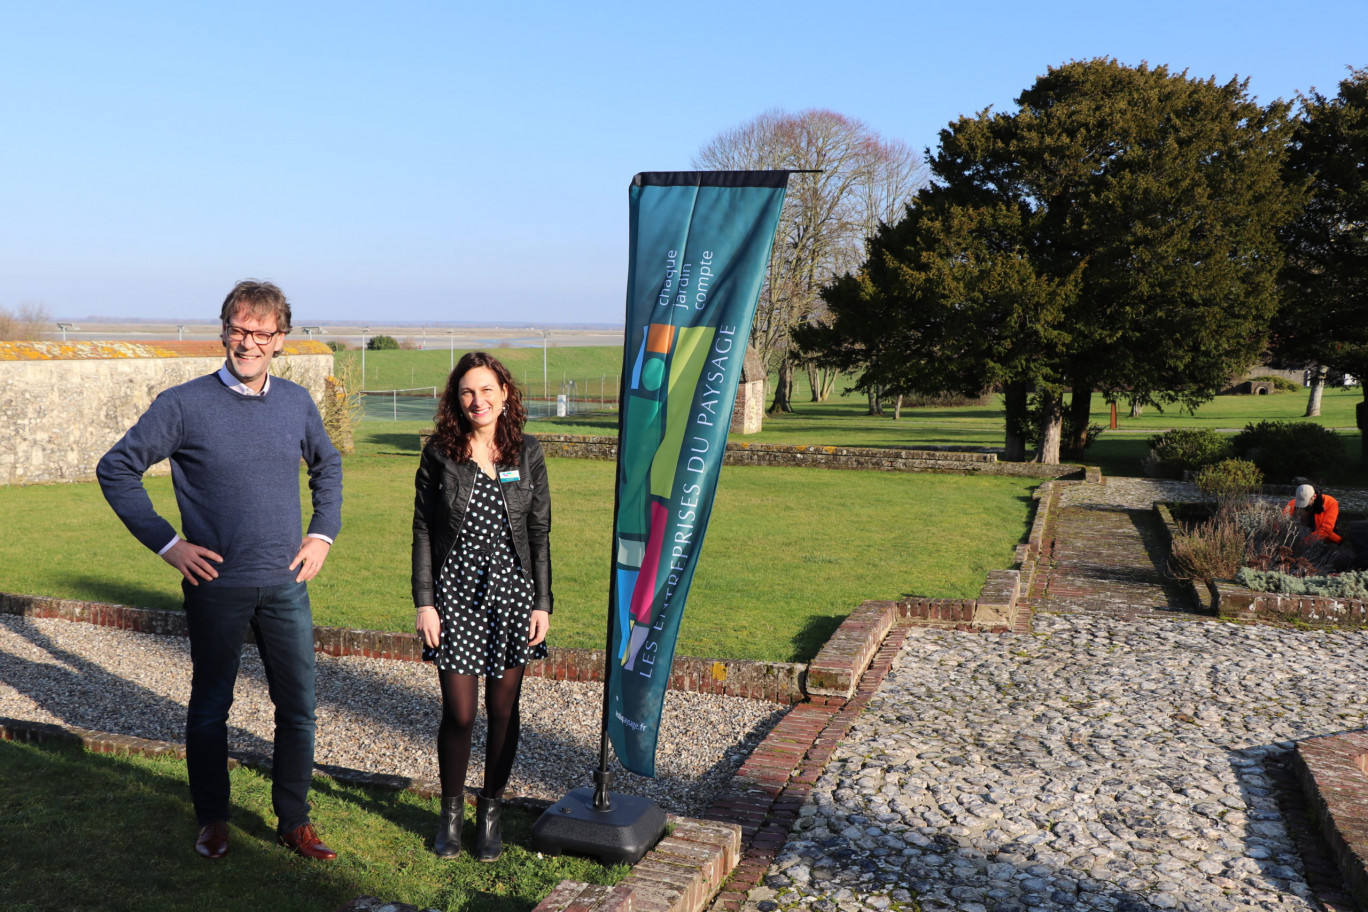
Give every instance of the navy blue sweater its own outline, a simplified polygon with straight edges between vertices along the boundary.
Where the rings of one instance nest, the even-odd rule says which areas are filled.
[[[181,538],[222,555],[218,578],[207,584],[228,587],[264,587],[291,583],[299,571],[288,569],[302,542],[299,470],[301,457],[308,468],[313,510],[308,532],[335,538],[341,527],[342,477],[340,456],[327,437],[315,404],[304,387],[273,376],[265,396],[247,396],[231,390],[213,373],[163,391],[139,420],[99,462],[96,473],[107,501],[139,542],[157,553],[177,534],[170,523],[156,513],[141,480],[151,465],[169,457],[182,527]]]

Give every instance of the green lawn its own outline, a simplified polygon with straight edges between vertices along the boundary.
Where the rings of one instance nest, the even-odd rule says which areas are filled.
[[[1031,481],[953,476],[726,467],[681,634],[680,653],[708,657],[806,661],[850,610],[865,599],[916,595],[963,598],[975,596],[988,569],[1010,566],[1013,546],[1027,533]],[[0,538],[0,590],[175,609],[180,601],[178,582],[166,566],[138,547],[112,516],[94,484],[0,488],[0,506],[9,520],[9,535]],[[412,478],[424,421],[366,422],[358,435],[358,453],[346,459],[345,529],[326,568],[312,588],[318,624],[408,631],[412,627],[408,576]],[[613,464],[605,462],[550,460],[556,520],[552,539],[558,607],[551,642],[563,646],[600,647],[606,612]],[[901,419],[866,416],[863,396],[839,396],[824,404],[799,403],[796,414],[767,418],[763,433],[744,438],[755,442],[892,446],[1000,444],[1002,415],[997,406],[905,410]],[[1138,475],[1149,435],[1169,426],[1236,428],[1263,418],[1297,419],[1306,401],[1299,391],[1265,396],[1220,396],[1193,415],[1149,411],[1139,419],[1121,418],[1121,433],[1104,432],[1085,460],[1111,475]],[[531,431],[616,434],[616,415],[534,422]],[[1358,391],[1327,391],[1322,424],[1350,426]],[[1326,478],[1329,484],[1361,486],[1358,431],[1343,431],[1349,464]],[[176,515],[168,478],[148,480],[152,496],[167,516]],[[444,352],[397,352],[407,357]]]
[[[910,594],[962,598],[975,597],[988,570],[1011,565],[1014,547],[1029,530],[1031,479],[726,467],[680,635],[680,654],[706,657],[801,661],[811,658],[844,616],[862,601]],[[9,519],[9,534],[0,538],[0,590],[170,609],[180,606],[179,577],[132,539],[113,516],[94,483],[0,488],[0,508]],[[316,624],[411,631],[409,549],[417,434],[389,432],[391,425],[367,424],[363,452],[345,460],[344,529],[322,574],[310,585]],[[556,646],[601,648],[606,622],[614,463],[553,458],[548,465],[553,491],[553,560],[557,606],[551,639]],[[169,477],[147,479],[152,498],[164,515],[176,516]]]
[[[999,401],[981,407],[905,409],[898,421],[891,418],[891,406],[884,416],[867,416],[867,399],[862,393],[842,394],[848,380],[838,381],[834,395],[825,403],[811,403],[806,373],[800,371],[795,380],[795,413],[766,416],[762,433],[743,438],[757,443],[909,447],[924,445],[1002,446],[1003,414]],[[1299,390],[1262,396],[1220,395],[1191,414],[1175,408],[1146,408],[1139,418],[1130,418],[1127,406],[1120,405],[1117,431],[1105,431],[1085,461],[1102,467],[1107,474],[1136,475],[1148,449],[1143,439],[1173,426],[1237,430],[1260,420],[1303,420],[1308,391]],[[562,378],[576,378],[579,395],[591,400],[602,393],[613,397],[623,352],[616,346],[551,348],[546,352],[551,395],[559,392]],[[449,351],[367,352],[368,389],[444,385],[450,361]],[[1361,389],[1326,389],[1320,417],[1306,420],[1342,430],[1351,465],[1356,464],[1358,445],[1354,408],[1364,398]],[[534,347],[495,350],[522,383],[540,395],[542,371],[542,350]],[[617,434],[616,412],[539,422],[536,427],[564,433]],[[1100,396],[1094,395],[1091,422],[1109,429],[1110,409]],[[1330,481],[1340,484],[1368,484],[1353,471],[1331,476]],[[360,353],[354,350],[338,357],[359,359]]]
[[[1091,420],[1105,429],[1083,461],[1100,467],[1107,476],[1141,476],[1141,462],[1148,454],[1148,437],[1175,426],[1237,431],[1259,420],[1309,421],[1336,429],[1345,442],[1346,465],[1326,477],[1328,484],[1365,487],[1368,477],[1357,470],[1361,435],[1355,428],[1354,405],[1364,400],[1360,390],[1327,389],[1319,418],[1303,419],[1307,398],[1305,391],[1275,393],[1267,396],[1219,395],[1192,414],[1171,408],[1161,413],[1149,407],[1136,419],[1128,418],[1128,409],[1121,407],[1117,431],[1107,430],[1111,418],[1106,403],[1096,396]],[[1004,418],[1000,403],[965,407],[904,409],[900,418],[867,415],[867,399],[861,394],[837,395],[822,404],[799,400],[794,414],[766,415],[761,433],[747,436],[731,435],[730,440],[786,445],[809,444],[892,447],[944,446],[948,445],[1002,447]],[[616,435],[616,413],[538,421],[532,428],[560,433]]]
[[[269,778],[245,767],[232,771],[233,816],[228,856],[209,863],[192,851],[196,832],[182,760],[93,754],[71,745],[34,745],[0,740],[0,804],[5,818],[0,838],[0,907],[10,912],[122,912],[129,909],[151,912],[212,909],[228,912],[320,912],[365,895],[431,908],[469,912],[527,912],[563,879],[610,884],[627,875],[625,865],[606,869],[595,862],[571,857],[543,858],[528,849],[534,814],[510,807],[505,814],[505,855],[494,865],[475,862],[468,853],[455,860],[436,859],[429,846],[438,820],[437,800],[314,779],[312,815],[326,841],[340,853],[336,861],[320,863],[299,858],[275,845]],[[465,829],[467,850],[475,827],[468,818]]]

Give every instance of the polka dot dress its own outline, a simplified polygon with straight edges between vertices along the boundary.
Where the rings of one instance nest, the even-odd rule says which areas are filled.
[[[520,569],[499,483],[478,470],[458,541],[439,572],[436,588],[436,606],[442,619],[442,636],[434,662],[441,671],[500,678],[505,670],[547,656],[545,641],[534,648],[528,645],[530,615],[534,602],[534,589]]]

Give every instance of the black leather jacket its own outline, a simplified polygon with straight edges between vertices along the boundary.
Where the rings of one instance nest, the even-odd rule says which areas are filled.
[[[423,449],[415,481],[416,490],[412,542],[412,590],[415,607],[435,605],[434,578],[458,539],[478,469],[473,461],[456,462],[429,443]],[[517,480],[502,482],[514,543],[523,573],[535,587],[534,610],[553,611],[549,541],[551,512],[549,488],[543,453],[535,437],[524,435]],[[516,467],[499,465],[500,473]]]

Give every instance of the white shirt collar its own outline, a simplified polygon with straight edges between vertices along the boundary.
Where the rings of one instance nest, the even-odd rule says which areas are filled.
[[[243,395],[253,396],[264,395],[268,392],[270,384],[270,376],[268,372],[260,394],[244,384],[228,370],[227,363],[218,371],[218,378],[230,389]]]

